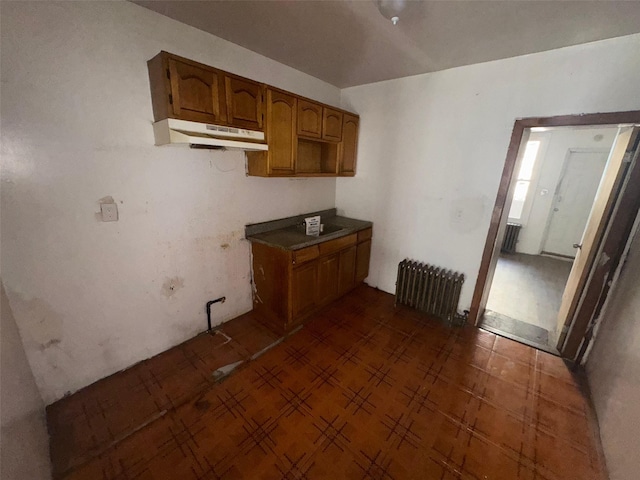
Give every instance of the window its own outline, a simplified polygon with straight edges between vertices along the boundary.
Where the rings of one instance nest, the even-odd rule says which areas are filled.
[[[509,213],[509,219],[516,220],[522,220],[524,208],[529,191],[534,169],[535,162],[537,157],[541,141],[528,141],[526,146],[525,151],[519,171],[515,187],[514,194]]]

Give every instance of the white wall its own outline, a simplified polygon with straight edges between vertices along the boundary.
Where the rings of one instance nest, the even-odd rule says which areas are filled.
[[[388,292],[394,292],[397,263],[405,257],[412,257],[464,272],[466,276],[460,307],[467,308],[470,304],[514,120],[523,117],[640,109],[640,35],[633,35],[594,43],[352,88],[343,90],[343,106],[360,113],[361,119],[357,177],[338,180],[336,201],[341,213],[374,221],[371,272],[367,282]]]
[[[520,233],[516,251],[528,254],[536,255],[541,252],[544,235],[549,217],[552,212],[554,193],[557,187],[569,149],[595,149],[610,150],[617,132],[617,128],[590,128],[586,129],[560,128],[539,134],[548,142],[543,158],[538,158],[539,171],[537,177],[537,184],[532,184],[532,189],[528,195],[532,195],[532,205],[527,221]],[[545,189],[547,194],[542,194]]]
[[[3,287],[0,281],[0,424],[0,479],[30,479],[37,480],[50,478],[50,467],[48,447],[48,438],[45,420],[44,405],[28,363],[17,327]]]
[[[625,480],[636,478],[640,469],[640,457],[636,455],[638,438],[640,437],[640,243],[640,233],[638,233],[631,246],[628,258],[617,284],[609,301],[609,306],[605,312],[594,345],[587,362],[587,371],[592,397],[598,417],[601,437],[611,480]]]
[[[243,225],[335,206],[335,179],[264,179],[245,176],[244,154],[189,150],[183,147],[153,147],[152,114],[146,62],[162,49],[335,105],[340,103],[339,89],[240,47],[127,2],[1,2],[2,13],[2,277],[39,389],[46,404],[116,371],[177,344],[206,329],[205,301],[225,295],[228,301],[213,308],[214,325],[251,310],[250,249],[243,236]],[[120,221],[103,224],[96,219],[100,199],[111,195],[118,204]]]

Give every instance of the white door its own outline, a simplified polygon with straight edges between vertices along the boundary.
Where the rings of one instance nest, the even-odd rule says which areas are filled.
[[[546,253],[550,253],[574,258],[576,251],[573,245],[580,243],[608,157],[609,152],[571,151],[567,158],[563,174],[558,185],[542,250]]]

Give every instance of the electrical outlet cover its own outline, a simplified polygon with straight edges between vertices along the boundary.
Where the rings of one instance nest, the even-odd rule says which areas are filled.
[[[118,215],[117,204],[113,203],[108,204],[101,204],[101,211],[102,221],[105,222],[118,221]]]

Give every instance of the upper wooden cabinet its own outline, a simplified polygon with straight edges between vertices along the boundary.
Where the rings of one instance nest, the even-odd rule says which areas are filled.
[[[296,153],[296,116],[297,98],[277,91],[269,90],[267,94],[267,116],[268,120],[267,127],[267,140],[270,147],[268,154],[270,156],[269,163],[270,173],[275,174],[280,173],[289,175],[294,173],[294,165]]]
[[[302,99],[298,99],[298,107],[297,130],[298,135],[313,138],[322,138],[323,110],[322,105]]]
[[[355,176],[359,125],[359,117],[345,113],[344,115],[342,127],[342,140],[339,151],[339,175],[344,176]]]
[[[225,85],[228,121],[230,124],[239,126],[254,130],[262,130],[263,126],[263,85],[256,82],[227,74],[225,74]]]
[[[266,152],[247,152],[248,166],[248,174],[262,176],[335,176],[339,174],[339,158],[343,159],[344,166],[341,174],[347,176],[355,174],[355,156],[357,139],[358,117],[335,109],[329,108],[274,88],[266,87],[266,138],[270,149]],[[326,140],[322,138],[314,138],[309,134],[315,129],[322,136],[342,138],[341,142]],[[301,115],[306,116],[306,121],[300,122]],[[301,129],[307,131],[305,135],[300,134]]]
[[[276,176],[355,176],[359,121],[358,116],[285,91],[165,52],[161,52],[148,62],[154,117],[155,121],[171,118],[264,131],[269,151],[247,152],[247,174],[269,177]]]
[[[152,101],[154,117],[156,121],[168,118],[177,118],[194,121],[214,123],[226,122],[226,105],[221,100],[221,93],[224,87],[220,73],[213,68],[185,59],[162,52],[148,62],[149,72],[152,94]]]
[[[221,114],[219,88],[219,74],[215,70],[203,68],[173,59],[169,59],[169,66],[171,89],[171,95],[169,101],[175,115],[183,118],[188,117],[196,119],[206,119],[210,121],[219,121],[224,118]]]
[[[323,107],[322,139],[333,141],[342,141],[343,123],[343,113],[334,109]]]
[[[306,100],[298,99],[298,108],[297,131],[298,135],[314,139],[319,139],[338,142],[342,140],[343,118],[343,113],[335,109],[313,102]]]
[[[148,62],[148,66],[152,97],[153,112],[155,121],[171,118],[258,130],[263,130],[263,84],[224,72],[212,67],[165,52],[162,52]]]
[[[297,98],[292,95],[273,89],[267,88],[266,95],[266,137],[269,147],[269,151],[247,152],[249,174],[265,176],[290,176],[295,174],[295,163],[297,148],[296,121],[297,115]]]

